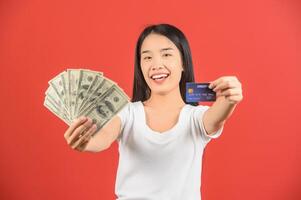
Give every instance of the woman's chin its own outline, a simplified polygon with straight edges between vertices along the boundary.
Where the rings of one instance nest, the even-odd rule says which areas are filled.
[[[151,89],[152,93],[153,94],[157,95],[161,95],[161,96],[169,94],[172,90],[168,88],[162,87],[160,88],[153,88]]]

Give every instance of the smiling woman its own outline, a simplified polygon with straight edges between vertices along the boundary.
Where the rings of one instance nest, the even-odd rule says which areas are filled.
[[[177,81],[177,86],[179,86],[181,98],[185,101],[185,82],[194,82],[193,64],[192,63],[191,53],[188,42],[184,34],[177,28],[168,24],[161,24],[147,27],[144,30],[141,34],[137,42],[135,54],[135,61],[133,93],[132,101],[146,101],[150,96],[151,86],[156,88],[156,83],[158,84],[165,81],[163,80],[159,81],[151,81],[149,78],[153,75],[160,75],[160,73],[167,74],[170,80],[174,82]],[[195,103],[188,103],[192,105],[198,105]]]
[[[109,148],[114,141],[118,141],[119,149],[119,160],[115,190],[118,200],[148,199],[153,200],[161,199],[168,200],[200,200],[201,174],[203,152],[205,147],[212,138],[217,138],[222,132],[225,119],[229,117],[235,107],[231,104],[221,94],[212,107],[195,104],[188,104],[185,100],[185,83],[194,81],[194,76],[191,55],[187,40],[182,32],[174,26],[166,24],[160,24],[146,27],[139,37],[136,47],[135,68],[133,94],[132,102],[127,105],[93,137],[89,141],[83,151],[98,152]],[[238,80],[234,78],[223,77],[211,83],[212,88],[228,91],[226,87],[231,86],[231,95],[237,95],[230,100],[238,103],[241,99],[241,89]],[[84,129],[90,131],[92,124],[90,119],[80,118],[67,131],[67,135],[71,135]]]
[[[154,95],[158,93],[164,94],[170,92],[174,90],[179,90],[179,83],[181,78],[181,74],[183,70],[182,61],[180,53],[176,46],[167,37],[157,34],[152,33],[146,37],[142,45],[141,50],[141,69],[145,80],[150,90]]]

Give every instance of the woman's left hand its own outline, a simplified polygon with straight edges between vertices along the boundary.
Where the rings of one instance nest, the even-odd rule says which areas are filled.
[[[236,104],[240,102],[243,98],[242,91],[242,86],[236,76],[223,76],[225,77],[221,77],[215,80],[210,83],[209,88],[213,89],[216,93],[216,95],[217,99],[223,97],[225,97],[225,100],[229,101],[230,104]]]

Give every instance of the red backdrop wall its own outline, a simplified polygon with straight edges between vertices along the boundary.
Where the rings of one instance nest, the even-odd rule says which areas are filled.
[[[43,106],[44,95],[48,80],[67,68],[87,68],[104,72],[104,75],[114,80],[131,96],[133,73],[135,43],[139,34],[146,25],[154,23],[170,23],[179,27],[187,36],[191,47],[197,82],[211,81],[226,75],[236,75],[242,83],[244,98],[226,124],[221,137],[209,143],[206,149],[203,162],[202,193],[203,200],[251,200],[255,199],[270,200],[294,200],[301,199],[300,189],[301,185],[300,120],[300,73],[300,39],[301,11],[300,2],[292,0],[261,0],[245,1],[235,0],[205,1],[112,1],[78,1],[56,0],[47,1],[29,0],[22,1],[12,0],[1,0],[0,5],[0,53],[1,79],[0,166],[0,199],[10,200],[95,199],[115,199],[114,188],[118,158],[118,146],[115,142],[110,149],[97,154],[76,152],[68,147],[63,137],[67,126]]]

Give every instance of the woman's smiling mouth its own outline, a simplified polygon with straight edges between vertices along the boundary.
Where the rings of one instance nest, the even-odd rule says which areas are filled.
[[[169,75],[168,73],[161,73],[159,74],[154,74],[149,77],[153,80],[159,80],[167,78]]]
[[[159,84],[163,83],[166,79],[167,78],[168,78],[170,74],[168,73],[157,73],[150,76],[150,77],[155,83]]]

